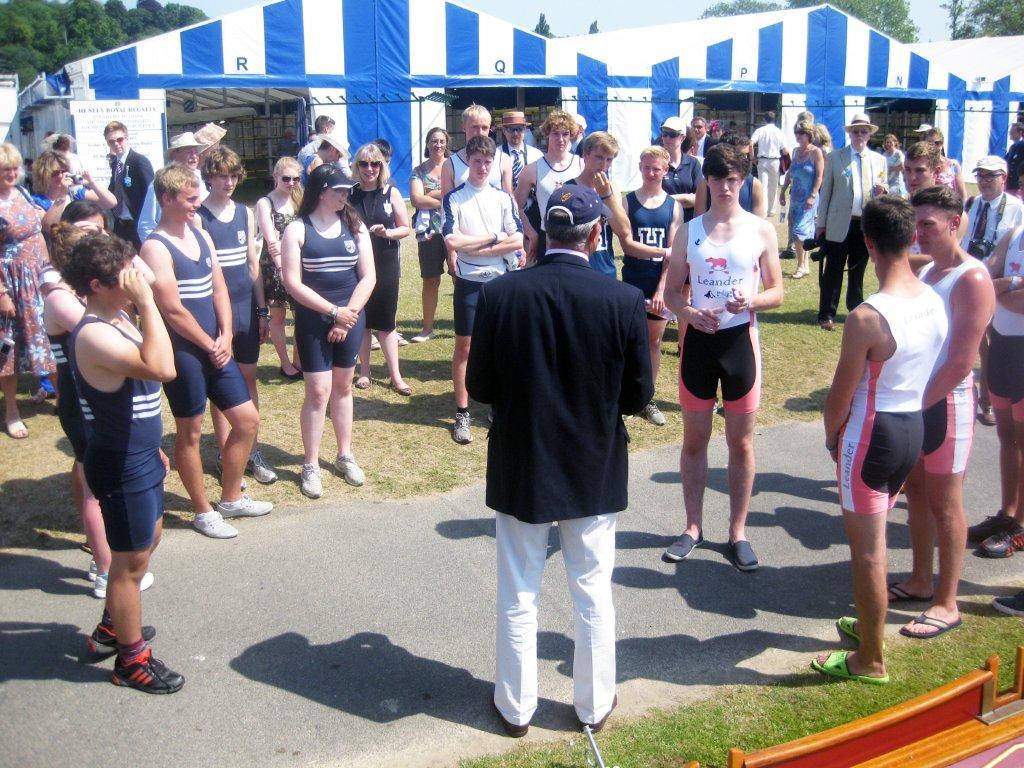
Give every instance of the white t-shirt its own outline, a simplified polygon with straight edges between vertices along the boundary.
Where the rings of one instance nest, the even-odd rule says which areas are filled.
[[[489,184],[478,188],[467,182],[454,188],[443,198],[444,223],[442,233],[445,238],[455,235],[492,235],[501,232],[509,236],[523,231],[517,215],[514,200],[508,193]],[[480,282],[486,282],[506,272],[508,268],[505,256],[485,256],[475,253],[457,252],[456,268],[459,278]]]
[[[1006,233],[1014,230],[1024,222],[1024,204],[1020,199],[1005,193],[989,202],[989,209],[983,238],[993,243],[997,243]],[[981,196],[977,194],[968,212],[968,222],[966,232],[961,242],[961,247],[966,250],[974,235],[975,227],[982,208],[985,202]],[[1000,218],[999,209],[1005,199],[1005,206]]]
[[[751,138],[751,143],[757,145],[757,158],[779,159],[785,146],[785,137],[782,131],[773,123],[768,123],[755,130]]]

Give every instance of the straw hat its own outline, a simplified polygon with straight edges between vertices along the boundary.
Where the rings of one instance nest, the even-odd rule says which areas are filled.
[[[525,113],[520,111],[508,111],[502,117],[502,127],[521,126],[530,126],[531,124],[526,118]]]
[[[210,122],[194,132],[194,138],[204,146],[209,147],[214,145],[221,141],[227,133],[226,129],[214,123]]]
[[[878,130],[878,126],[873,124],[867,114],[863,113],[855,113],[849,124],[845,125],[845,130],[849,132],[852,128],[859,127],[868,127],[873,135]]]

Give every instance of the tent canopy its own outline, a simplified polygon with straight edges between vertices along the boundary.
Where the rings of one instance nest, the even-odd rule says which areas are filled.
[[[241,95],[245,89],[308,90],[315,104],[327,93],[339,107],[349,145],[354,147],[380,136],[390,137],[396,149],[392,175],[403,186],[420,151],[422,136],[413,124],[424,123],[422,99],[437,89],[480,86],[563,88],[563,103],[584,115],[591,130],[622,131],[623,142],[648,141],[651,130],[670,114],[688,115],[687,99],[699,90],[725,90],[782,94],[793,111],[809,107],[839,140],[849,111],[863,108],[866,97],[933,99],[950,115],[948,153],[958,157],[963,143],[962,115],[967,83],[938,60],[897,41],[830,6],[691,21],[569,38],[548,40],[505,21],[446,0],[276,0],[77,62],[68,68],[86,99],[132,99],[176,89],[226,89]],[[422,129],[443,123],[443,112],[433,111]]]

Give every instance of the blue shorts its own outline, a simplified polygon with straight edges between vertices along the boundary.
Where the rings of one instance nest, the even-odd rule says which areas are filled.
[[[174,380],[165,384],[164,389],[174,418],[189,418],[204,413],[208,399],[222,412],[251,400],[244,378],[233,358],[224,368],[219,369],[215,367],[209,357],[198,349],[176,348],[173,353],[177,375]]]
[[[259,325],[254,302],[250,299],[244,303],[233,305],[233,322],[232,355],[239,364],[254,364],[258,362],[260,350]]]
[[[157,523],[164,513],[164,490],[162,479],[159,484],[142,491],[127,491],[121,488],[98,497],[105,528],[106,540],[111,550],[118,552],[135,552],[147,549],[153,544]]]
[[[84,419],[76,393],[73,392],[67,395],[58,396],[57,413],[60,425],[71,445],[75,460],[81,463],[84,459],[86,448],[86,436]]]
[[[294,338],[302,370],[311,373],[329,371],[333,368],[353,368],[357,360],[360,346],[366,325],[365,312],[360,312],[358,321],[350,330],[343,341],[331,343],[326,338],[333,324],[329,317],[301,305],[296,305],[294,313],[295,323]],[[337,302],[339,306],[344,306],[345,299]]]
[[[461,278],[457,276],[454,279],[454,331],[457,336],[471,336],[475,318],[475,314],[480,292],[485,283]]]

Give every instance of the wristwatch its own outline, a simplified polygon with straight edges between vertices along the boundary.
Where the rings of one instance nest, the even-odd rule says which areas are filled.
[[[257,315],[259,319],[269,319],[270,315],[268,307],[258,307],[256,311]]]

